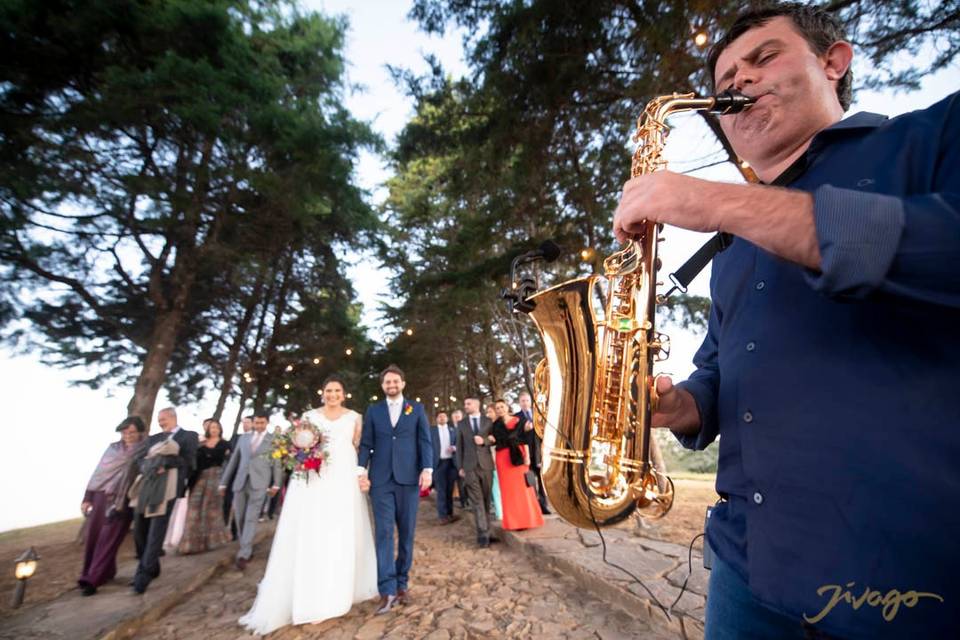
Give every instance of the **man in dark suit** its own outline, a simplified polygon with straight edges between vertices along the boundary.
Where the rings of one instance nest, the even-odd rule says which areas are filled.
[[[189,477],[196,465],[196,455],[199,444],[198,435],[194,432],[184,430],[178,424],[175,408],[169,407],[159,411],[158,422],[162,431],[150,437],[145,452],[137,461],[142,471],[147,465],[151,473],[163,474],[177,472],[176,498],[184,497],[187,487]],[[171,499],[166,502],[164,514],[148,518],[142,508],[138,508],[134,518],[134,540],[139,560],[132,586],[135,593],[140,594],[145,592],[150,582],[160,574],[160,555],[167,528],[169,516],[175,500]],[[153,447],[169,440],[174,441],[179,447],[178,455],[160,455],[161,460],[148,466],[146,455]]]
[[[529,392],[523,391],[518,398],[520,410],[515,416],[525,421],[523,425],[525,440],[530,453],[530,469],[535,473],[537,480],[537,490],[538,500],[542,513],[546,515],[551,513],[547,507],[547,500],[541,476],[541,455],[542,441],[535,431],[533,423],[532,400]]]
[[[467,509],[469,505],[467,498],[467,494],[463,479],[458,473],[456,480],[456,484],[458,491],[458,500],[461,509]],[[463,411],[456,409],[451,412],[451,421],[455,431],[460,422],[463,418]]]
[[[380,375],[381,386],[385,394],[385,400],[370,406],[365,414],[358,454],[360,490],[369,490],[374,514],[379,593],[382,597],[376,614],[386,614],[395,604],[409,603],[408,576],[413,556],[413,544],[420,490],[425,490],[431,486],[433,454],[429,423],[422,405],[404,398],[402,392],[405,386],[404,373],[395,365],[390,365]],[[394,559],[394,530],[398,532],[398,553]]]
[[[491,421],[480,413],[480,401],[476,398],[466,398],[465,403],[467,414],[457,427],[456,435],[455,452],[456,465],[464,482],[475,516],[478,545],[482,548],[488,547],[491,541],[489,527],[489,514],[491,505],[494,462],[491,451],[492,439],[491,433],[492,425]]]
[[[433,484],[436,491],[436,500],[438,517],[441,524],[449,524],[459,519],[453,512],[453,490],[458,474],[455,462],[455,428],[448,422],[447,413],[439,412],[436,419],[438,424],[431,427],[433,450]]]

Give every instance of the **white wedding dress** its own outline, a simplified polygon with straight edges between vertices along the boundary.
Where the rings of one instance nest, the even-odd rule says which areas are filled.
[[[352,442],[357,413],[350,411],[334,421],[326,420],[321,410],[312,410],[309,418],[327,434],[329,454],[318,475],[312,472],[308,479],[291,478],[273,541],[267,566],[252,609],[238,621],[254,633],[265,634],[285,625],[317,622],[346,614],[353,604],[378,596],[375,545],[367,496],[360,491],[357,478],[357,455]]]

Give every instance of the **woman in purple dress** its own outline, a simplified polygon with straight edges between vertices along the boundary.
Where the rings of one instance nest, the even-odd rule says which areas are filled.
[[[133,463],[137,454],[146,443],[146,426],[139,417],[131,416],[121,422],[117,429],[121,434],[121,440],[108,446],[93,474],[88,484],[80,510],[88,518],[85,543],[84,564],[78,583],[84,596],[90,596],[96,593],[98,587],[115,577],[117,552],[130,527],[133,515],[126,503],[126,494],[136,475],[136,468]]]

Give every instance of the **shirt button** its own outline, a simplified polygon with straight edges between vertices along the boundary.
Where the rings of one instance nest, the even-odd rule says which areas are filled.
[[[756,343],[752,341],[748,343],[747,342],[746,349],[748,352],[753,352],[756,348]]]
[[[753,417],[752,412],[748,411],[743,414],[743,421],[747,423],[751,423],[753,421]]]
[[[758,281],[755,285],[755,289],[758,291],[763,290],[765,286],[765,282],[761,280],[762,281]]]
[[[753,498],[754,502],[758,505],[762,504],[764,498],[760,492],[755,492],[753,496]]]

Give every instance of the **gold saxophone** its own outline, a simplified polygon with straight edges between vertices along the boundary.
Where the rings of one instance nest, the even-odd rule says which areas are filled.
[[[604,527],[622,521],[638,509],[643,517],[662,518],[673,504],[673,482],[650,462],[651,416],[658,404],[652,364],[669,356],[668,338],[655,330],[659,224],[648,222],[633,241],[604,260],[604,276],[607,282],[605,305],[593,305],[600,275],[573,279],[528,297],[525,306],[538,329],[544,348],[544,357],[536,368],[534,379],[534,401],[538,404],[533,426],[543,440],[541,473],[544,487],[553,508],[563,519],[580,528]],[[661,156],[669,129],[665,122],[668,116],[681,111],[706,110],[717,113],[734,113],[750,106],[754,99],[731,91],[713,97],[695,98],[693,93],[658,97],[647,104],[633,139],[638,145],[632,159],[632,178],[663,169],[667,163]]]

